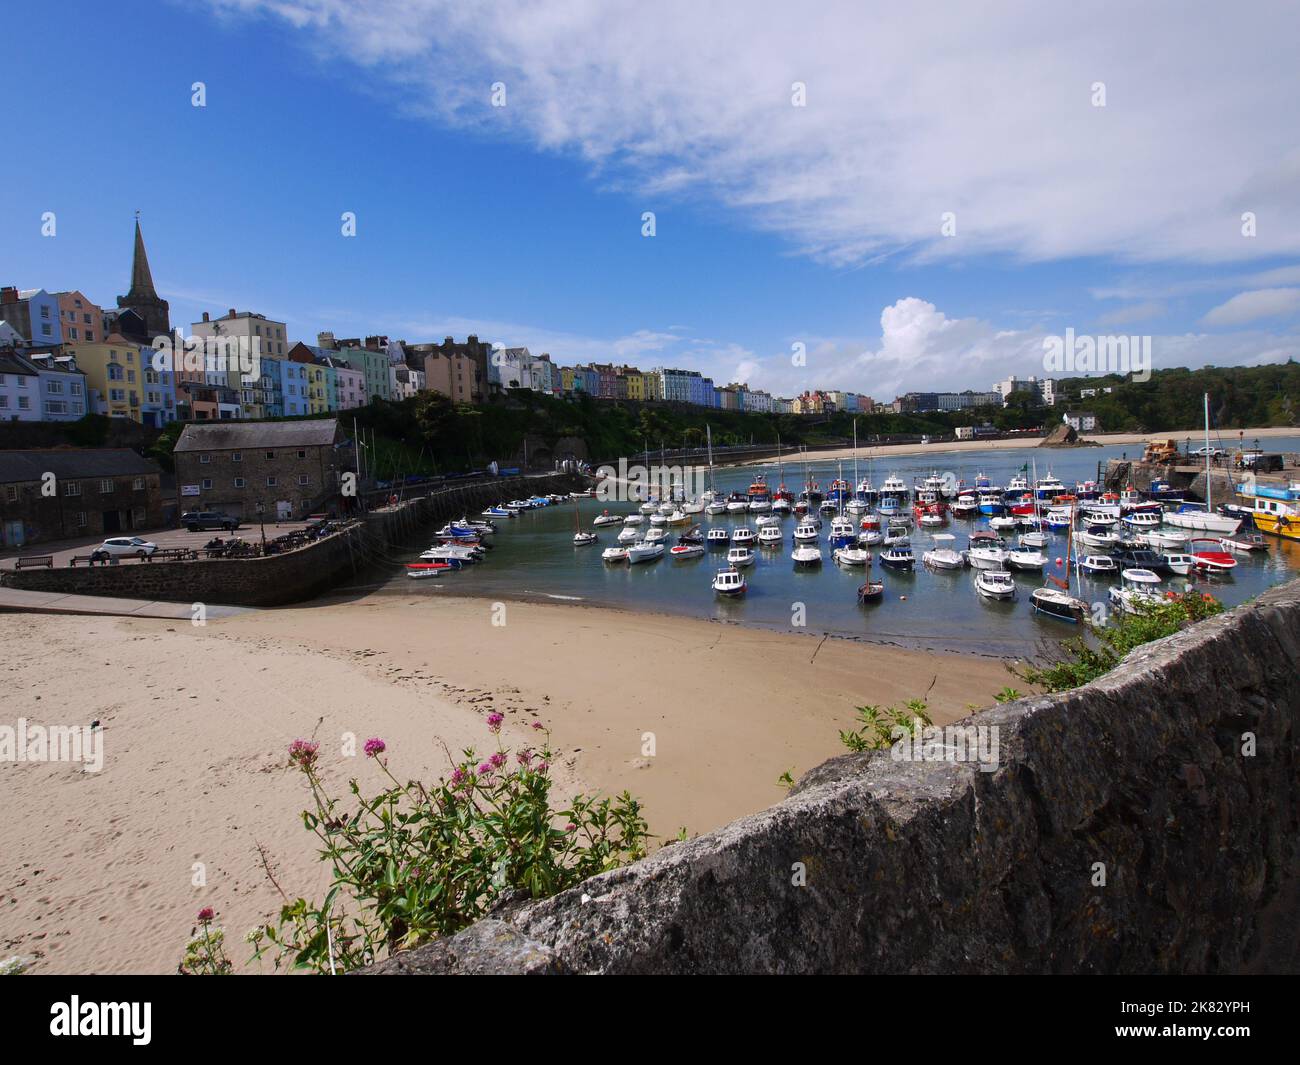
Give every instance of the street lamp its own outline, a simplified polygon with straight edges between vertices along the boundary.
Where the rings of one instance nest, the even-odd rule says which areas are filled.
[[[261,530],[261,552],[264,557],[266,553],[265,529],[264,524],[264,504],[260,499],[256,504],[256,512],[258,516]]]

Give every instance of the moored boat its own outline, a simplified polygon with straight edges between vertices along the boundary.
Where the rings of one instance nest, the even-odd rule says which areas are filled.
[[[747,589],[747,583],[745,575],[732,567],[718,571],[713,579],[711,586],[718,595],[733,597],[743,595]]]
[[[1010,600],[1016,597],[1017,591],[1012,574],[1007,571],[999,569],[983,569],[976,572],[974,582],[978,593],[984,598],[996,600]]]

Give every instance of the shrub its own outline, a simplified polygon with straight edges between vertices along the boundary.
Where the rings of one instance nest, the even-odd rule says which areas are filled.
[[[855,752],[888,749],[897,737],[900,729],[915,735],[919,730],[932,724],[925,700],[911,699],[902,707],[882,707],[875,705],[858,707],[857,711],[860,727],[852,730],[840,730],[840,742],[848,749]]]

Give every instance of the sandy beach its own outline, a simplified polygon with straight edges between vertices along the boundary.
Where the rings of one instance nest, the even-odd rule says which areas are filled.
[[[942,454],[962,452],[987,452],[1039,446],[1040,438],[1005,439],[877,446],[871,447],[864,444],[856,451],[859,460],[928,454]],[[1132,434],[1084,434],[1083,439],[1107,447],[1131,444],[1142,445],[1153,439],[1192,440],[1194,448],[1204,435],[1203,429],[1191,429],[1175,432]],[[1247,446],[1256,438],[1300,437],[1300,428],[1279,427],[1244,430]],[[855,452],[850,448],[809,452],[809,459],[814,462],[852,460]],[[1214,445],[1230,449],[1237,446],[1239,429],[1217,431],[1223,443]],[[771,465],[776,460],[767,458],[737,465]],[[1063,449],[1043,448],[1044,454],[1051,455]],[[1139,447],[1130,458],[1141,457]]]
[[[631,791],[644,801],[652,832],[703,832],[779,800],[776,778],[788,768],[797,775],[839,752],[837,730],[850,725],[857,704],[899,702],[928,692],[933,718],[940,723],[961,717],[1012,681],[1002,662],[588,607],[508,603],[505,626],[493,626],[487,600],[386,597],[245,614],[197,627],[163,620],[0,614],[0,634],[6,646],[4,723],[86,724],[99,719],[104,730],[104,766],[97,774],[70,763],[0,763],[7,815],[0,830],[0,957],[29,957],[34,972],[166,972],[174,970],[199,907],[214,906],[239,963],[247,957],[243,933],[278,910],[280,900],[263,867],[263,854],[287,893],[320,896],[327,878],[299,816],[306,799],[300,775],[286,767],[286,747],[297,736],[320,740],[323,775],[338,793],[350,777],[377,782],[376,768],[341,752],[345,734],[383,737],[398,778],[442,775],[446,748],[491,747],[483,720],[489,709],[505,712],[507,745],[535,744],[534,719],[553,731],[558,793]]]

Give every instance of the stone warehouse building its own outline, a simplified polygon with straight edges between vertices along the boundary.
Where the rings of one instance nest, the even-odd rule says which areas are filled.
[[[128,449],[0,450],[0,547],[19,547],[27,544],[77,537],[99,537],[162,527],[163,513],[159,466]]]
[[[343,434],[336,418],[303,421],[269,422],[228,422],[186,425],[176,445],[174,455],[181,510],[221,511],[246,521],[258,520],[257,504],[262,503],[264,520],[293,520],[317,512],[337,513],[344,508],[341,474],[355,470],[352,443]]]

